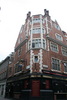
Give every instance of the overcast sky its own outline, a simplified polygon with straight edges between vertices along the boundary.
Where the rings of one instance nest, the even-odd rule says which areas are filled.
[[[0,61],[4,60],[10,53],[14,51],[14,48],[18,35],[22,24],[24,24],[26,17],[26,13],[27,15],[28,11],[31,11],[31,15],[38,14],[44,14],[44,9],[45,9],[49,10],[49,14],[50,14],[52,20],[55,20],[56,19],[60,26],[62,30],[63,30],[67,32],[67,0],[0,0],[0,8],[1,6],[0,15]]]

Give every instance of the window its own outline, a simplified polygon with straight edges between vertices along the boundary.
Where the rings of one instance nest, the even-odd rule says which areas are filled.
[[[53,58],[52,59],[52,69],[60,71],[60,60]]]
[[[18,62],[16,65],[15,63],[15,73],[22,71],[22,67],[21,65],[20,67]]]
[[[33,21],[33,23],[40,23],[40,18],[34,18]]]
[[[41,48],[41,39],[33,39],[32,42],[32,48]]]
[[[52,42],[51,42],[50,46],[51,44],[51,50],[55,52],[58,52],[58,45],[56,43]]]
[[[59,25],[55,24],[54,23],[55,28],[59,30],[60,30],[60,29]]]
[[[18,51],[18,56],[22,55],[21,54],[21,46]]]
[[[45,31],[42,27],[42,32],[44,35]]]
[[[65,61],[64,64],[64,71],[67,72],[67,63]]]
[[[41,33],[41,28],[34,28],[36,29],[32,29],[32,34],[37,34]],[[45,32],[43,27],[42,30],[43,35]],[[30,32],[31,34],[31,29]]]
[[[46,46],[46,42],[44,38],[43,40],[43,47],[45,50]]]
[[[35,29],[34,30],[33,28],[32,33],[41,33],[41,28],[37,28]]]
[[[38,56],[36,54],[34,57],[34,62],[37,63],[38,61]]]
[[[62,54],[65,56],[67,56],[67,48],[63,47],[62,48]]]
[[[32,42],[32,47],[33,49],[37,48],[41,48],[42,47],[41,44],[41,39],[33,39]],[[46,40],[44,38],[42,41],[43,45],[43,49],[47,48],[46,47]],[[28,46],[29,46],[28,48],[30,51],[31,47],[31,41],[30,40]]]
[[[61,35],[56,33],[56,38],[61,41],[63,41],[63,39]]]

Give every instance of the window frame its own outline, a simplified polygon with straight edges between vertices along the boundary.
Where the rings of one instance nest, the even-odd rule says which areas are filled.
[[[41,19],[39,18],[33,18],[32,22],[33,20],[33,24],[36,23],[40,23],[41,21]]]
[[[29,40],[28,45],[28,50],[32,49],[30,48],[34,49],[38,49],[42,48],[41,43],[41,39],[39,38],[33,38],[32,41],[32,45],[33,43],[34,47],[32,46],[31,48],[31,40]],[[46,49],[46,39],[43,38],[42,41],[43,45],[43,49]],[[37,45],[38,45],[38,46],[37,47]]]
[[[52,69],[53,71],[59,71],[60,72],[61,71],[61,60],[57,58],[55,58],[53,57],[51,58]],[[53,63],[52,59],[59,61],[59,63],[57,63],[55,62]],[[55,65],[53,66],[53,64]],[[55,66],[55,68],[54,67]],[[58,67],[59,66],[59,68]],[[54,64],[55,63],[55,64]],[[56,66],[57,65],[57,66]],[[59,70],[58,70],[59,69]]]
[[[67,52],[66,54],[67,51],[63,50],[63,49],[67,49],[67,48],[62,46],[61,50],[62,50],[62,55],[66,56],[67,58]],[[65,53],[63,52],[65,51]]]
[[[61,30],[59,26],[60,25],[55,24],[54,25],[57,30]]]
[[[60,40],[58,41],[63,41],[63,38],[60,34],[56,33],[55,32],[56,39]],[[59,35],[60,38],[58,38]]]
[[[19,65],[19,62],[16,63],[16,64],[14,64],[14,73],[16,74],[16,73],[19,73],[22,72],[22,67],[16,66]],[[20,68],[20,69],[19,68]],[[19,70],[18,69],[19,69]]]
[[[59,45],[54,42],[50,42],[50,47],[51,51],[58,53],[59,51],[58,46]],[[52,47],[52,45],[53,45],[53,46]],[[55,47],[54,48],[54,46],[55,46]],[[56,50],[56,48],[57,48],[57,49]],[[54,51],[54,49],[55,49],[55,50]]]
[[[35,49],[40,48],[41,48],[41,39],[39,38],[34,38],[36,39],[32,39],[32,48],[34,49],[37,48]],[[34,44],[35,47],[33,47]]]
[[[39,27],[35,28],[32,29],[32,31],[31,29],[29,33],[32,34],[30,33],[35,34],[41,34],[41,28]],[[42,28],[42,34],[45,34],[45,30],[46,29]],[[39,30],[38,31],[38,29],[39,29]]]
[[[36,63],[38,63],[39,62],[39,56],[37,55],[34,55],[33,58],[33,62]],[[35,56],[37,56],[38,57],[38,61],[36,62],[35,60]]]
[[[65,65],[66,63],[66,67],[64,64],[64,73],[67,73],[67,66],[67,62],[64,62]],[[66,70],[66,71],[65,72],[65,70]]]

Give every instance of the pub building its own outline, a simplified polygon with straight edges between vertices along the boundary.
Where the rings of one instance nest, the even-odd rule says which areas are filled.
[[[56,20],[54,21],[52,20],[48,10],[44,9],[44,15],[40,14],[34,15],[31,16],[31,12],[29,11],[25,20],[25,24],[23,25],[22,26],[20,31],[15,45],[13,59],[9,64],[8,71],[8,75],[6,89],[6,97],[19,99],[24,100],[61,100],[67,100],[67,33],[61,29],[57,21]]]

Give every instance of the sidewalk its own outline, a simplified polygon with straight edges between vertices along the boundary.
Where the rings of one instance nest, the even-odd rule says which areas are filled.
[[[0,97],[0,100],[13,100],[11,99]]]

